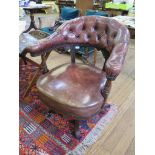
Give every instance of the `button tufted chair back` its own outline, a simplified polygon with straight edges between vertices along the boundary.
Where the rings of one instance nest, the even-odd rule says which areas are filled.
[[[103,52],[103,56],[106,58],[106,62],[104,65],[103,69],[107,74],[107,78],[114,80],[121,70],[128,47],[129,39],[130,38],[128,29],[126,27],[115,20],[111,18],[104,17],[98,16],[83,16],[66,22],[58,28],[56,32],[47,38],[40,41],[37,45],[26,48],[24,52],[22,53],[30,53],[32,57],[33,56],[37,56],[47,52],[49,52],[53,49],[61,46],[66,47],[72,48],[78,46],[89,46],[94,47]]]
[[[112,19],[108,18],[92,16],[93,17],[83,17],[77,18],[74,20],[68,22],[61,26],[58,30],[59,35],[60,35],[65,43],[74,44],[82,44],[86,45],[87,44],[95,47],[101,49],[106,48],[111,54],[111,52],[115,45],[119,44],[120,43],[127,43],[128,45],[129,38],[129,34],[127,28],[116,21]]]

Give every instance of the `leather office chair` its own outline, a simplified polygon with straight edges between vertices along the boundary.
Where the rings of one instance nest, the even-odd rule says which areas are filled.
[[[124,61],[126,53],[128,49],[129,39],[129,33],[127,28],[123,25],[113,19],[104,17],[96,16],[84,16],[69,21],[60,26],[58,30],[53,34],[47,38],[40,41],[40,43],[34,46],[31,46],[25,49],[23,53],[24,55],[28,53],[32,56],[36,56],[47,53],[51,52],[51,50],[61,47],[70,48],[71,50],[71,63],[61,65],[53,69],[47,73],[41,76],[37,82],[37,87],[39,91],[41,100],[55,111],[67,117],[71,117],[74,121],[75,125],[75,133],[76,138],[80,138],[79,124],[79,120],[88,119],[95,115],[103,110],[103,107],[107,99],[111,86],[111,82],[114,81],[121,71]],[[85,46],[91,46],[96,48],[102,51],[105,61],[102,69],[88,65],[84,64],[75,64],[75,52],[80,45]]]

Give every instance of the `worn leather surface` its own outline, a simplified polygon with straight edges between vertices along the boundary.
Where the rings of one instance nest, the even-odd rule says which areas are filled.
[[[125,57],[128,47],[129,39],[130,37],[128,29],[117,21],[111,18],[96,16],[84,16],[69,21],[64,23],[63,25],[58,28],[56,32],[47,38],[43,39],[33,46],[27,47],[23,52],[23,54],[30,53],[32,57],[33,56],[37,56],[42,54],[46,52],[51,52],[52,49],[62,46],[65,47],[77,45],[83,45],[92,46],[97,48],[101,50],[106,49],[109,53],[110,55],[106,63],[105,68],[106,73],[108,78],[113,80],[117,77],[121,70],[124,62]]]
[[[129,39],[129,33],[127,28],[115,20],[111,18],[102,17],[98,16],[84,16],[69,21],[60,26],[56,32],[47,38],[40,41],[35,45],[26,48],[23,52],[23,54],[29,53],[33,56],[37,56],[43,54],[47,52],[51,52],[52,49],[60,47],[72,48],[78,45],[87,46],[92,46],[102,51],[106,51],[103,55],[106,60],[103,70],[98,69],[94,67],[84,65],[74,64],[74,54],[72,54],[72,63],[69,65],[63,65],[53,69],[48,73],[40,77],[37,83],[37,86],[39,90],[41,99],[50,107],[58,112],[62,113],[62,114],[75,117],[77,119],[88,118],[99,112],[104,103],[104,99],[101,93],[105,85],[106,80],[115,80],[122,68],[128,47]]]
[[[101,108],[104,102],[104,98],[101,94],[101,89],[103,89],[107,79],[106,78],[106,74],[101,70],[97,68],[82,64],[65,64],[55,68],[46,74],[40,77],[38,81],[37,82],[37,86],[39,90],[41,96],[44,101],[44,103],[46,103],[51,107],[60,111],[61,111],[61,109],[66,112],[65,113],[65,115],[68,111],[70,115],[75,116],[83,117],[84,118],[89,117],[98,112]],[[89,108],[89,113],[88,111]]]

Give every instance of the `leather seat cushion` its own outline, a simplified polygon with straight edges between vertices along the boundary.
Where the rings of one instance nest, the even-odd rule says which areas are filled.
[[[104,98],[101,94],[101,89],[105,87],[104,86],[106,81],[106,76],[104,72],[97,68],[82,64],[63,64],[63,65],[56,67],[46,74],[41,76],[37,82],[37,87],[39,90],[41,99],[49,106],[55,110],[59,112],[70,116],[71,115],[74,117],[82,117],[84,118],[89,117],[95,114],[99,111],[101,107],[104,102]]]

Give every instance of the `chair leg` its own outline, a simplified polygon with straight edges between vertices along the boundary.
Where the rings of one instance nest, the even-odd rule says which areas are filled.
[[[41,64],[42,74],[44,74],[48,72],[49,71],[47,67],[46,61],[50,53],[49,53],[45,55],[41,55],[42,63]]]
[[[102,89],[102,93],[101,93],[104,98],[104,103],[106,103],[107,101],[107,99],[109,95],[111,89],[112,83],[112,81],[111,80],[107,80],[107,81],[103,90]],[[104,105],[105,104],[103,104],[101,108],[103,109]]]
[[[79,120],[74,120],[72,121],[74,125],[74,133],[73,133],[75,137],[75,139],[76,137],[79,141],[81,137],[79,125]]]
[[[52,113],[55,114],[56,112],[52,109],[51,108],[48,112],[48,114]]]
[[[54,111],[50,109],[46,114],[46,115],[48,118],[51,117],[52,114],[56,114],[55,113]]]

